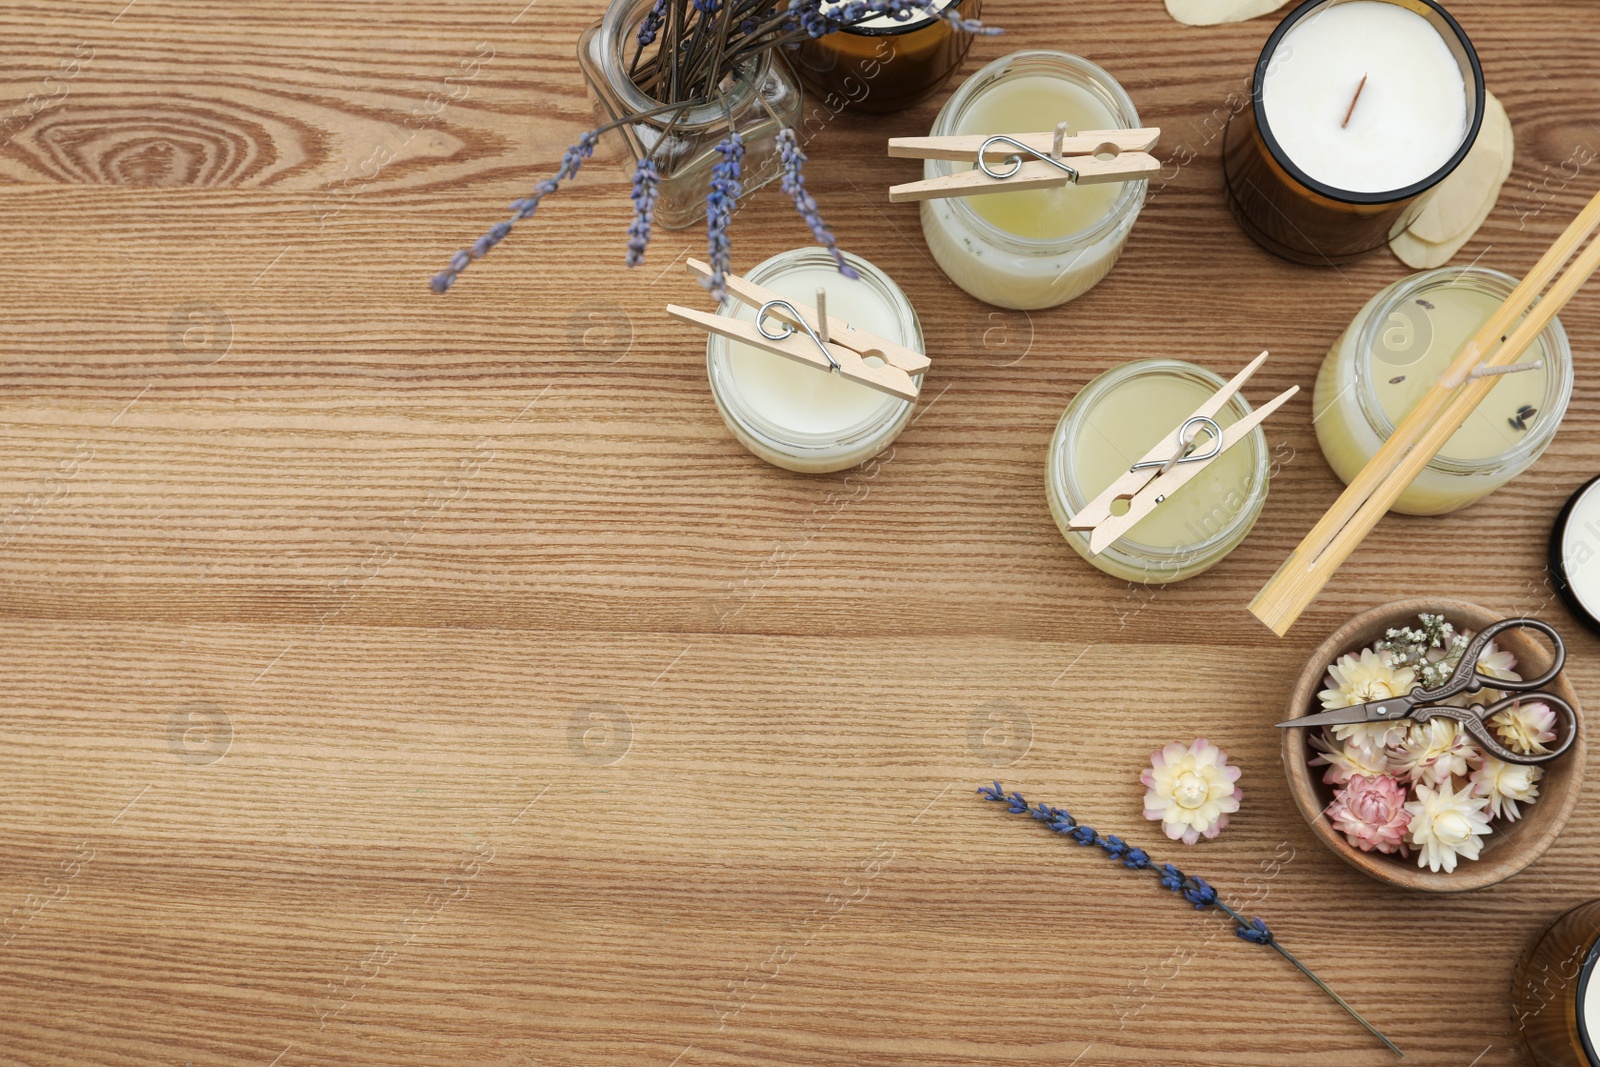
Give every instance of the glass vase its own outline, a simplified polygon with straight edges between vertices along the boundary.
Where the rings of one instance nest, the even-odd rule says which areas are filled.
[[[687,228],[704,219],[711,169],[719,158],[715,147],[729,135],[729,121],[741,133],[745,147],[741,178],[746,194],[779,176],[780,160],[774,139],[780,128],[797,124],[802,105],[802,92],[786,61],[769,49],[723,80],[721,101],[676,112],[627,121],[605,137],[623,146],[623,160],[631,174],[639,159],[652,152],[661,181],[654,216],[655,224],[671,229]],[[599,124],[611,123],[662,106],[638,88],[628,74],[637,48],[635,32],[653,0],[612,0],[605,14],[580,35],[578,57]]]

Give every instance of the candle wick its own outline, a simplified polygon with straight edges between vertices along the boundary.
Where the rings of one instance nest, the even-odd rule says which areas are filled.
[[[1364,74],[1342,123],[1340,128],[1347,128],[1352,118],[1358,102],[1364,88],[1367,83],[1369,75]]]

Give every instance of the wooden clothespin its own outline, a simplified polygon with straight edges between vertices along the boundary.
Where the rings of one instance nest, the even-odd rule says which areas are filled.
[[[666,309],[670,316],[723,337],[808,365],[907,400],[916,400],[921,386],[916,379],[932,362],[923,354],[852,326],[849,322],[826,314],[825,305],[820,309],[793,302],[739,276],[729,276],[724,280],[727,293],[758,311],[754,322],[669,304]],[[691,258],[688,262],[689,271],[703,278],[712,276],[708,264]],[[779,328],[768,326],[768,318],[779,320]],[[824,305],[823,291],[819,290],[819,305]]]
[[[1146,179],[1160,171],[1161,163],[1148,153],[1160,136],[1159,128],[1083,132],[1066,138],[1063,122],[1055,131],[1006,135],[972,135],[892,138],[889,142],[889,156],[977,163],[976,169],[892,187],[888,195],[893,203],[1076,184],[1083,185]]]
[[[1106,490],[1072,516],[1069,524],[1072,529],[1091,530],[1090,551],[1097,555],[1130,531],[1135,525],[1213,461],[1246,438],[1248,434],[1300,390],[1295,385],[1224,430],[1215,417],[1266,360],[1269,352],[1262,353],[1205,403],[1172,434],[1166,436]],[[1113,515],[1112,506],[1119,500],[1129,501],[1128,509],[1121,515]],[[1202,433],[1209,442],[1203,449],[1198,446]]]

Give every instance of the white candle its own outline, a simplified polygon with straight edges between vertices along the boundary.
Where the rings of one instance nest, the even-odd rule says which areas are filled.
[[[1353,479],[1511,291],[1516,280],[1486,268],[1445,268],[1412,276],[1382,290],[1364,306],[1324,360],[1312,399],[1318,442],[1328,463],[1346,483]],[[1500,377],[1487,397],[1396,502],[1392,510],[1409,514],[1443,514],[1464,508],[1519,475],[1541,455],[1561,422],[1571,393],[1573,374],[1567,338],[1557,319],[1522,359],[1543,364],[1540,368]]]
[[[907,422],[914,404],[823,370],[711,334],[708,344],[708,369],[713,395],[728,427],[743,444],[762,459],[788,469],[812,473],[839,470],[863,462],[886,448]],[[862,277],[851,280],[838,272],[830,256],[818,248],[806,248],[778,254],[747,273],[749,280],[800,306],[815,306],[817,288],[826,290],[828,315],[920,352],[923,339],[916,316],[904,294],[887,276],[862,258],[847,254],[847,260]],[[718,312],[753,323],[757,309],[729,300]]]
[[[1429,20],[1394,3],[1354,0],[1313,13],[1292,27],[1278,47],[1263,85],[1263,104],[1270,131],[1287,157],[1310,178],[1338,190],[1362,193],[1397,192],[1427,178],[1444,166],[1460,147],[1469,127],[1467,89],[1460,66],[1447,44]]]
[[[933,258],[952,281],[977,299],[1001,307],[1031,310],[1059,305],[1088,291],[1108,273],[1120,255],[1146,195],[1144,181],[988,194],[921,202],[923,232]],[[1072,135],[1085,130],[1135,128],[1140,124],[1136,109],[1120,85],[1098,66],[1064,52],[1019,52],[992,62],[963,84],[943,107],[932,129],[933,136],[1044,132],[1065,121]],[[929,159],[923,176],[935,178],[974,165]]]

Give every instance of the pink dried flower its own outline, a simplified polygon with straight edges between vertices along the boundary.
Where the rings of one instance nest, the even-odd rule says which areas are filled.
[[[1323,776],[1324,784],[1343,785],[1357,775],[1372,777],[1384,776],[1390,772],[1390,761],[1386,749],[1370,749],[1358,739],[1339,741],[1320,735],[1311,737],[1310,744],[1320,753],[1308,761],[1311,766],[1328,766]]]
[[[1143,802],[1147,819],[1161,821],[1167,837],[1193,845],[1203,836],[1210,840],[1228,825],[1230,814],[1239,811],[1241,792],[1235,784],[1241,773],[1239,768],[1229,765],[1224,751],[1200,737],[1188,746],[1174,742],[1152,753],[1150,770],[1143,772],[1140,780],[1148,788]]]
[[[1406,856],[1405,837],[1412,816],[1406,809],[1406,788],[1393,777],[1386,775],[1371,777],[1357,775],[1352,777],[1347,786],[1334,790],[1334,801],[1326,811],[1335,829],[1344,834],[1351,845],[1367,852],[1375,851],[1388,854],[1398,851]]]
[[[1556,714],[1545,702],[1531,701],[1526,703],[1520,702],[1490,718],[1489,723],[1504,745],[1522,754],[1542,753],[1548,750],[1544,747],[1556,739]]]

